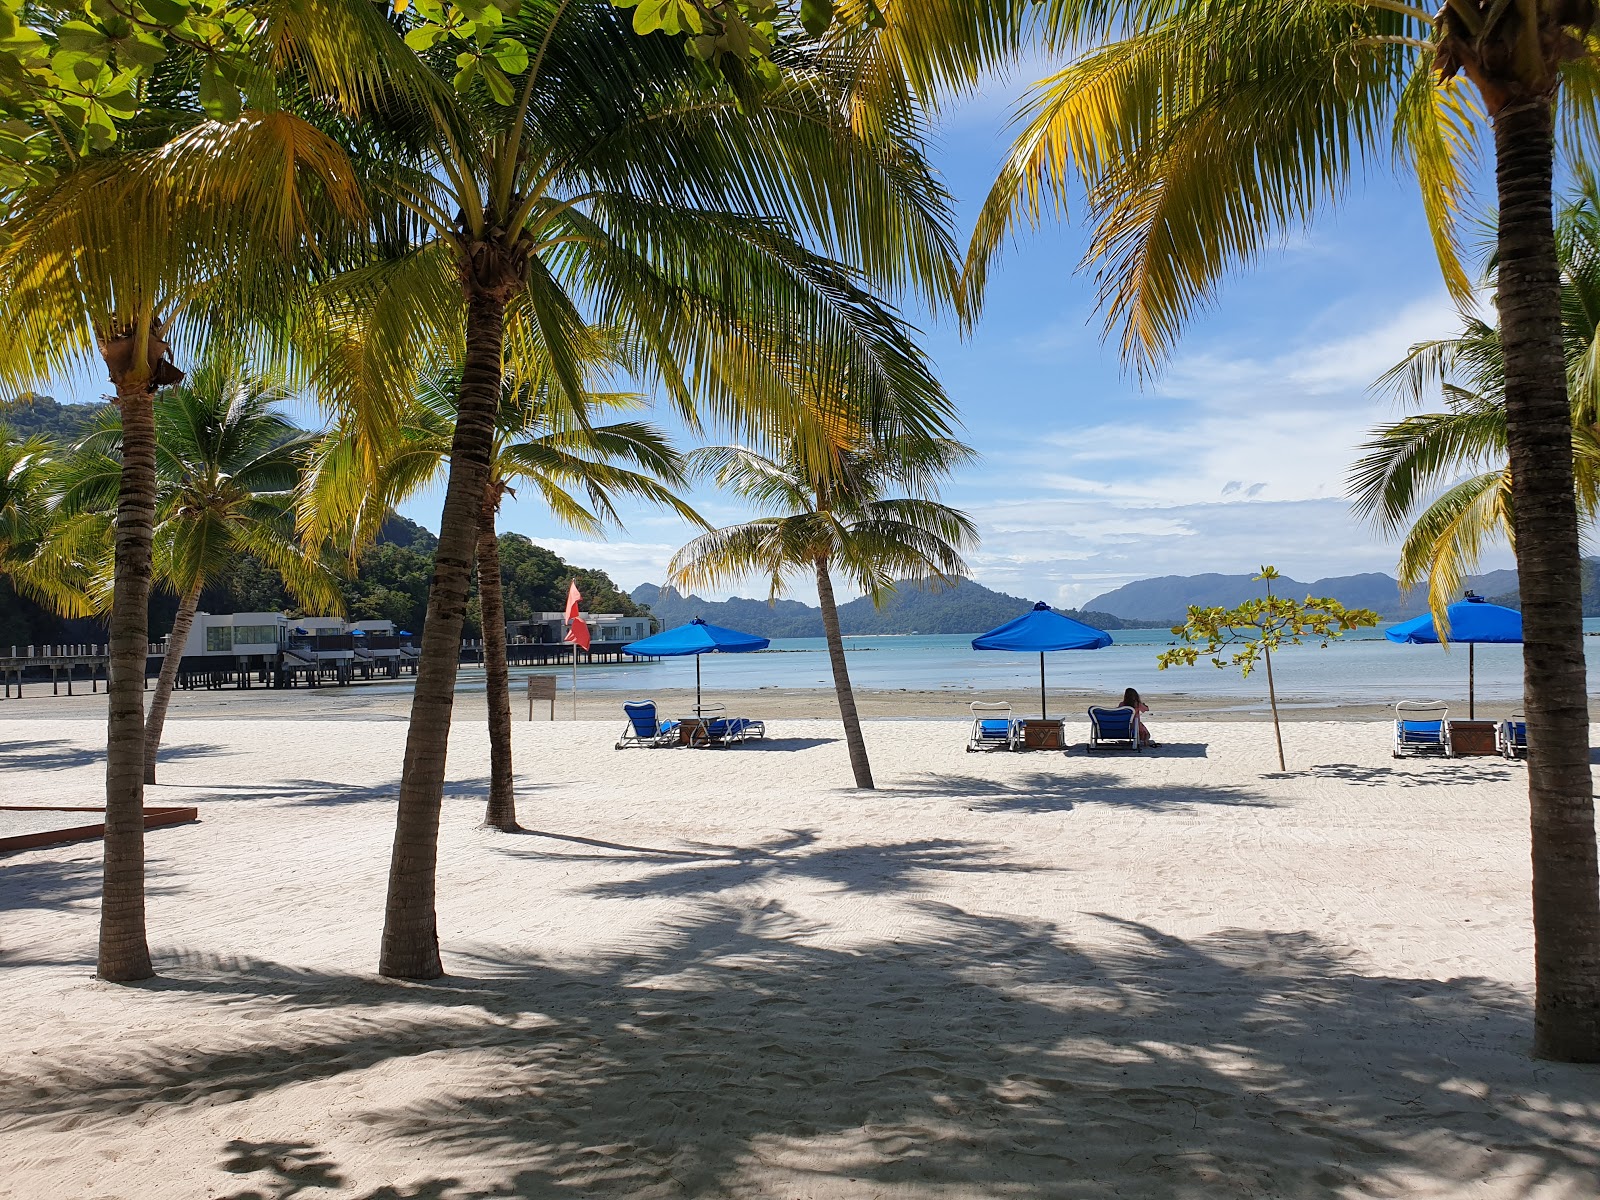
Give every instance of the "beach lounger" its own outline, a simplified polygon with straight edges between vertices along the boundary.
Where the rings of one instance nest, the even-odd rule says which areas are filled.
[[[1508,719],[1500,723],[1497,733],[1498,750],[1503,757],[1509,760],[1528,757],[1527,728],[1525,715],[1517,711]]]
[[[765,733],[764,722],[745,718],[724,718],[710,719],[705,725],[707,737],[714,743],[726,746],[752,740],[764,739]]]
[[[969,706],[973,719],[966,748],[968,752],[998,749],[1012,750],[1016,748],[1020,732],[1017,724],[1011,718],[1011,706],[1007,703],[972,702]]]
[[[1090,721],[1090,734],[1086,750],[1091,752],[1101,748],[1142,750],[1137,710],[1128,706],[1108,707],[1095,706],[1087,710]]]
[[[664,722],[659,721],[655,701],[625,702],[623,706],[629,722],[616,744],[615,748],[620,749],[630,746],[658,747],[673,744],[678,740],[677,722],[671,720]]]
[[[705,704],[695,708],[698,727],[693,729],[688,736],[688,745],[703,747],[726,747],[751,740],[765,739],[765,726],[763,721],[725,715],[725,706],[721,704]]]
[[[1447,756],[1451,753],[1447,706],[1441,702],[1424,702],[1402,701],[1395,706],[1394,739],[1393,757],[1435,755]]]

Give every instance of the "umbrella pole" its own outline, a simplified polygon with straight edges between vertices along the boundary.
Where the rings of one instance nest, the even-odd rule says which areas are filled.
[[[1475,643],[1469,643],[1469,719],[1475,719]]]
[[[1040,684],[1041,706],[1041,719],[1047,719],[1046,691],[1045,682],[1045,657],[1042,651],[1039,656],[1040,664]]]
[[[701,705],[701,655],[695,655],[696,669],[696,715],[699,716]]]

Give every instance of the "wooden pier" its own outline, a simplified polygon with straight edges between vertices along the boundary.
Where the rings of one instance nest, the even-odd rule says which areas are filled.
[[[54,695],[59,695],[61,684],[65,682],[67,695],[74,695],[73,686],[83,672],[93,692],[97,692],[99,683],[107,678],[109,658],[106,645],[75,645],[11,646],[9,654],[0,654],[0,678],[3,682],[3,699],[21,698],[24,678],[30,675],[37,680],[48,676]]]

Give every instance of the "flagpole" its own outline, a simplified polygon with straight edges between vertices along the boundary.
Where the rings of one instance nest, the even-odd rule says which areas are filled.
[[[573,646],[573,668],[572,691],[572,719],[577,720],[578,661],[579,646],[575,640]]]

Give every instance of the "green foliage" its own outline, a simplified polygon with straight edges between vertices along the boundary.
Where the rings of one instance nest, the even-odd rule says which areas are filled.
[[[1504,364],[1499,327],[1468,312],[1457,335],[1413,345],[1403,360],[1382,375],[1376,386],[1407,404],[1439,403],[1443,411],[1416,412],[1373,430],[1350,474],[1350,491],[1356,511],[1386,536],[1402,535],[1398,576],[1406,589],[1427,581],[1430,608],[1437,617],[1460,594],[1486,543],[1513,540],[1512,482],[1508,462]],[[1592,530],[1600,504],[1600,306],[1600,180],[1587,168],[1577,170],[1574,191],[1558,206],[1556,240],[1561,269],[1562,337],[1567,369],[1575,494],[1580,522]],[[1492,269],[1485,283],[1494,288]]]
[[[507,621],[527,619],[540,612],[559,611],[564,608],[569,583],[575,578],[584,597],[584,606],[587,611],[637,616],[647,611],[620,590],[605,571],[573,567],[553,552],[516,533],[504,533],[498,539],[505,593],[505,608]]]
[[[1172,627],[1172,633],[1190,644],[1163,652],[1157,659],[1160,669],[1181,665],[1194,666],[1201,657],[1208,657],[1216,668],[1238,667],[1243,678],[1250,675],[1263,655],[1284,645],[1299,645],[1307,638],[1318,639],[1323,647],[1349,630],[1375,626],[1379,615],[1369,609],[1350,609],[1331,597],[1308,597],[1301,603],[1271,593],[1271,581],[1281,576],[1273,566],[1263,566],[1255,579],[1267,581],[1267,594],[1228,610],[1220,607],[1190,607],[1186,624]],[[1222,655],[1229,650],[1232,655],[1225,660]]]
[[[89,423],[100,415],[108,406],[104,403],[84,404],[61,404],[49,396],[26,396],[9,405],[0,408],[0,421],[22,438],[38,436],[47,438],[59,446],[74,442],[85,430]]]
[[[265,26],[261,13],[237,0],[89,0],[64,8],[27,5],[20,0],[0,1],[0,192],[47,182],[55,175],[51,160],[62,150],[79,155],[111,146],[148,100],[148,83],[159,64],[176,55],[194,79],[199,107],[214,120],[235,120],[242,109],[242,91],[261,79],[253,54]]]

